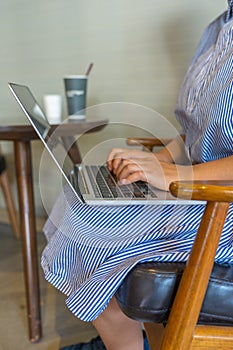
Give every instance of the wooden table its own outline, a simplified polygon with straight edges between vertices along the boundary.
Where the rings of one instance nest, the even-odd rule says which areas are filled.
[[[36,226],[33,187],[32,159],[31,156],[31,141],[36,140],[39,138],[31,125],[13,125],[11,126],[0,126],[0,141],[12,141],[14,144],[14,151],[18,191],[20,218],[22,246],[24,269],[27,310],[29,333],[30,342],[36,342],[42,337],[42,330],[40,308],[40,296],[37,251]],[[68,123],[59,125],[59,130],[64,138],[68,140],[68,145],[70,137],[87,132],[94,132],[102,129],[107,124],[107,120],[101,120],[99,121],[85,121],[74,123]],[[78,147],[75,150],[74,159],[77,163],[81,161],[81,158]],[[56,129],[58,125],[53,125],[52,130]]]

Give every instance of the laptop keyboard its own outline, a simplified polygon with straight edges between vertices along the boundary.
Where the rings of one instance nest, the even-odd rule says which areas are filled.
[[[92,184],[95,195],[98,198],[146,198],[149,196],[153,198],[157,197],[153,190],[147,183],[140,181],[134,183],[129,185],[125,185],[119,186],[115,177],[108,169],[107,166],[86,165],[86,168]]]

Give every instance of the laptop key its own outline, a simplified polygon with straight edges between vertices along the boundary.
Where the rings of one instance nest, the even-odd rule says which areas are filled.
[[[96,166],[90,166],[91,171],[93,180],[96,184],[100,193],[103,198],[114,198],[114,194],[113,193],[110,189],[105,178],[100,170],[100,167]]]

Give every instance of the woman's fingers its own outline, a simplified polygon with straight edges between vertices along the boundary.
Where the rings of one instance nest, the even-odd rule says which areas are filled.
[[[107,163],[109,170],[114,172],[115,173],[116,173],[123,160],[130,160],[139,158],[142,159],[146,157],[147,157],[148,154],[145,152],[138,150],[133,150],[125,149],[116,148],[112,149],[108,157],[107,158]]]
[[[134,172],[129,174],[126,178],[122,178],[122,179],[118,181],[119,185],[126,185],[139,181],[143,181],[147,182],[146,181],[144,178],[144,173],[140,171],[136,171]]]
[[[121,161],[121,155],[119,154],[122,154],[124,150],[122,149],[114,149],[116,148],[112,149],[107,158],[107,164],[110,171],[114,171],[115,168],[116,170]]]

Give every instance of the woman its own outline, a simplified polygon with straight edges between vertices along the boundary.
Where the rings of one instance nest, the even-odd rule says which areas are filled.
[[[130,319],[123,314],[115,301],[114,294],[121,282],[133,266],[139,262],[152,261],[186,261],[203,212],[203,205],[171,206],[165,205],[155,206],[147,205],[146,210],[141,206],[130,206],[110,208],[93,208],[78,202],[66,188],[69,205],[58,200],[45,227],[45,232],[48,238],[48,244],[42,255],[42,264],[46,279],[67,295],[67,307],[80,319],[92,322],[101,337],[85,345],[80,344],[66,349],[91,349],[104,348],[103,342],[108,350],[143,350],[143,337],[140,323]],[[129,183],[139,180],[144,180],[161,189],[167,190],[171,182],[178,179],[190,180],[190,169],[194,180],[213,179],[232,180],[233,175],[233,22],[232,18],[233,0],[228,2],[228,10],[211,23],[205,31],[182,85],[175,114],[183,129],[184,144],[177,139],[160,152],[156,154],[133,150],[113,149],[108,158],[108,167],[115,173],[122,184]],[[233,263],[232,233],[233,213],[231,206],[215,259],[220,263]],[[193,165],[184,165],[188,156]],[[64,215],[60,218],[60,208],[63,204]]]

